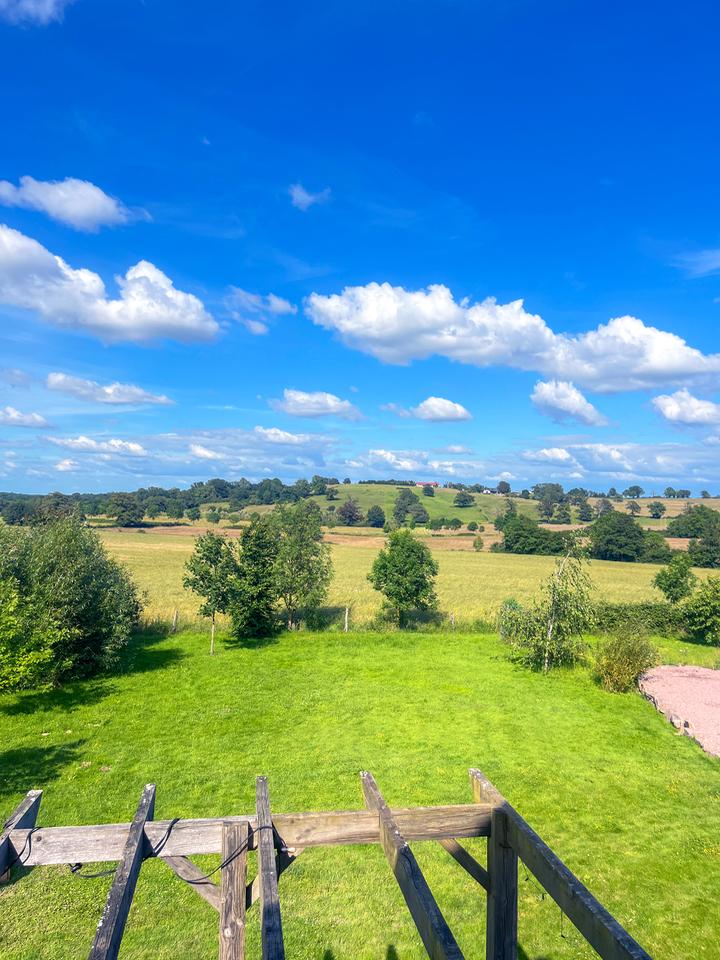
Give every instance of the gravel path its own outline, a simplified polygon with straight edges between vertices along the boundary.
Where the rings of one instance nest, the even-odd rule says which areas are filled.
[[[689,666],[661,666],[648,671],[641,679],[639,685],[642,692],[677,728],[687,735],[696,739],[706,752],[714,756],[720,756],[720,670]]]

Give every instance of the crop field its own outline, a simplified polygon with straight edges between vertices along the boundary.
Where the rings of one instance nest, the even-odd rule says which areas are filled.
[[[61,691],[0,696],[0,808],[9,812],[29,787],[44,787],[40,824],[129,821],[145,782],[158,783],[157,817],[219,816],[253,809],[255,774],[267,773],[275,812],[362,807],[358,771],[371,769],[391,804],[468,802],[467,767],[479,765],[567,862],[658,960],[717,958],[720,846],[717,833],[720,764],[678,733],[638,694],[612,695],[599,688],[584,668],[541,676],[512,665],[495,637],[463,634],[286,634],[264,646],[245,648],[222,643],[215,658],[207,655],[206,633],[186,631],[170,637],[146,636],[115,677],[71,684]],[[309,960],[395,957],[418,960],[424,953],[379,846],[306,851],[279,882],[288,955]],[[110,879],[80,880],[63,866],[31,870],[0,890],[0,934],[3,960],[61,960],[86,954]],[[125,960],[212,956],[217,949],[217,915],[161,863],[150,860],[142,869],[123,946]],[[415,844],[420,863],[469,960],[483,956],[484,894],[437,845]],[[520,920],[521,958],[577,960],[594,956],[538,885],[521,871]],[[257,907],[249,915],[249,956],[259,956]],[[666,653],[681,660],[689,645],[672,642]],[[198,860],[209,871],[219,858]],[[469,845],[483,859],[482,840]]]
[[[507,555],[448,548],[448,544],[457,543],[458,537],[428,537],[425,541],[432,549],[439,566],[438,584],[439,608],[464,622],[493,617],[503,600],[511,596],[523,601],[533,595],[540,583],[553,569],[554,561],[551,557]],[[101,535],[109,550],[127,565],[148,598],[145,614],[148,620],[170,620],[175,607],[185,622],[196,620],[197,600],[182,585],[183,568],[194,547],[190,529],[172,533],[162,530],[124,531],[104,530]],[[328,600],[329,607],[341,609],[350,605],[353,625],[360,626],[371,621],[380,608],[380,598],[366,579],[372,563],[383,542],[383,537],[356,534],[332,544],[334,575]],[[652,586],[652,580],[659,567],[655,565],[592,561],[590,571],[600,596],[609,600],[626,601],[658,598],[659,594]],[[697,571],[700,576],[708,571]]]

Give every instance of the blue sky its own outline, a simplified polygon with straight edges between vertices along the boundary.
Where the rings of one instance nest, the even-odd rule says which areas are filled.
[[[207,477],[340,475],[493,482],[506,477],[517,488],[545,478],[599,489],[639,482],[650,492],[669,485],[720,489],[720,353],[720,206],[717,120],[720,89],[716,50],[720,11],[716,4],[538,2],[230,3],[181,4],[147,0],[0,0],[0,352],[0,488],[23,491],[131,489],[143,484],[182,485]]]

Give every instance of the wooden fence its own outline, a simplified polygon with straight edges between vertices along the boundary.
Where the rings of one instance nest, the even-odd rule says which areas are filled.
[[[81,864],[117,861],[111,888],[89,952],[90,960],[116,959],[143,860],[158,857],[219,914],[219,960],[242,960],[245,955],[245,933],[248,910],[259,902],[263,960],[281,960],[285,957],[278,880],[304,849],[315,846],[380,843],[428,954],[434,960],[462,960],[463,955],[409,846],[409,841],[436,841],[487,892],[486,960],[518,960],[518,860],[522,861],[602,959],[607,960],[652,960],[638,944],[577,879],[478,769],[470,772],[474,804],[404,808],[389,808],[370,772],[360,774],[365,810],[271,814],[266,777],[257,777],[255,814],[222,818],[154,820],[155,786],[146,785],[132,823],[45,828],[36,826],[42,792],[31,791],[8,819],[0,837],[0,879],[8,880],[13,867],[67,864],[77,869]],[[188,857],[212,853],[221,855],[218,885]],[[487,837],[487,866],[483,866],[459,841],[475,837]],[[247,851],[257,850],[257,877],[247,882]]]

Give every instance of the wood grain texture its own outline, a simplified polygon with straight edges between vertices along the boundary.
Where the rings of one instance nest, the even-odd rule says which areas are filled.
[[[30,790],[6,820],[0,836],[0,883],[6,882],[9,878],[10,867],[24,848],[22,859],[25,863],[25,854],[31,841],[26,832],[22,843],[19,848],[15,848],[11,835],[15,829],[31,830],[35,827],[42,797],[42,790]]]
[[[245,952],[245,919],[246,897],[247,853],[249,830],[247,823],[229,823],[224,827],[221,854],[223,863],[232,858],[222,869],[219,927],[219,960],[244,960]]]
[[[508,841],[507,828],[507,817],[502,807],[498,806],[493,810],[491,822],[491,833],[488,839],[488,868],[489,882],[487,902],[486,945],[486,960],[517,960],[518,946],[517,920],[518,908],[518,855]]]
[[[258,868],[260,884],[261,935],[263,960],[284,960],[285,956],[279,898],[273,822],[271,818],[267,779],[259,776],[256,781],[256,797]]]
[[[104,862],[121,859],[130,824],[126,823],[64,827],[43,827],[33,834],[32,847],[25,862],[31,866],[56,864]],[[380,835],[377,815],[367,810],[279,814],[273,817],[275,827],[287,847],[379,843]],[[491,807],[485,803],[407,808],[391,808],[391,814],[407,841],[489,836]],[[223,822],[247,822],[251,831],[250,849],[256,849],[257,818],[253,816],[180,820],[175,824],[162,849],[162,858],[220,853]],[[149,844],[155,845],[165,836],[171,820],[146,822],[145,834]],[[18,850],[24,846],[28,830],[13,829],[9,839]]]
[[[428,954],[434,960],[462,960],[463,955],[432,894],[414,855],[400,831],[371,773],[363,772],[361,778],[363,792],[367,806],[377,812],[383,849]]]
[[[150,784],[145,787],[135,816],[129,828],[122,856],[118,864],[102,916],[99,922],[89,956],[89,960],[114,960],[118,955],[120,945],[147,842],[145,836],[145,823],[153,817],[155,798],[155,786]]]

